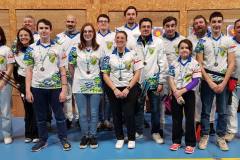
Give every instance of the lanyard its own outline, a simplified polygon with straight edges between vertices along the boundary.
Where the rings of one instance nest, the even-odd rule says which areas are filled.
[[[124,70],[123,59],[123,57],[125,53],[123,52],[124,53],[120,53],[123,55],[119,55],[121,54],[117,51],[117,55],[119,66],[118,64],[119,74],[119,81],[122,81],[123,80],[122,75],[122,70]]]
[[[218,43],[218,39],[216,42],[213,38],[214,37],[211,37],[212,45],[213,45],[214,55],[215,61],[214,62],[214,66],[217,67],[218,65],[217,58],[218,60],[219,50],[220,52],[219,46],[221,46],[221,34],[220,36],[219,40],[220,39]]]
[[[45,68],[43,67],[46,57],[49,56],[49,51],[51,47],[49,47],[45,55],[43,57],[42,55],[40,47],[42,46],[39,46],[39,52],[41,56],[40,60],[41,66],[40,71],[43,71],[41,72],[45,71]]]

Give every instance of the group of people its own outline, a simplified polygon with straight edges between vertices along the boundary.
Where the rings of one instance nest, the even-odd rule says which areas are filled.
[[[177,18],[170,16],[163,19],[164,34],[160,38],[152,34],[153,21],[149,18],[143,18],[137,23],[137,10],[134,6],[130,6],[123,12],[127,23],[113,32],[109,29],[110,18],[105,14],[100,14],[97,18],[97,32],[92,23],[85,23],[79,32],[76,28],[77,21],[75,16],[69,14],[66,18],[66,30],[56,36],[54,40],[50,38],[53,27],[50,21],[46,19],[38,20],[35,32],[35,22],[33,16],[25,16],[22,28],[18,30],[17,37],[13,44],[11,49],[6,46],[6,39],[3,31],[0,26],[0,69],[1,73],[0,86],[1,128],[5,144],[12,144],[11,119],[11,96],[12,86],[8,83],[13,72],[16,83],[21,84],[17,87],[21,93],[25,111],[25,143],[36,142],[31,151],[38,151],[47,146],[48,132],[47,123],[53,111],[55,117],[59,138],[64,150],[71,150],[71,145],[67,138],[67,128],[70,128],[74,119],[80,124],[82,137],[79,147],[83,149],[89,145],[92,149],[98,147],[97,134],[97,126],[102,123],[109,129],[113,123],[116,139],[115,148],[120,149],[124,146],[124,125],[127,129],[128,149],[136,148],[136,138],[143,138],[145,101],[149,99],[151,118],[151,134],[154,141],[159,144],[164,143],[163,133],[164,129],[164,105],[162,101],[163,95],[168,95],[172,97],[172,145],[168,148],[176,152],[182,145],[182,138],[185,134],[185,153],[192,154],[196,146],[196,128],[201,127],[201,137],[198,145],[198,149],[206,149],[210,133],[210,128],[214,128],[215,112],[219,113],[216,128],[216,141],[221,150],[225,151],[229,150],[227,143],[231,141],[238,130],[237,117],[237,111],[239,99],[239,79],[240,71],[238,65],[240,65],[240,18],[234,22],[235,37],[227,37],[222,33],[223,15],[219,12],[214,12],[210,15],[208,24],[205,18],[200,14],[193,19],[193,33],[186,38],[176,31],[177,25]],[[181,124],[185,115],[185,126]],[[211,30],[207,30],[210,25]]]

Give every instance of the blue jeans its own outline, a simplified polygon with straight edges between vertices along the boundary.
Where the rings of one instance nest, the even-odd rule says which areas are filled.
[[[214,96],[216,96],[216,105],[218,113],[218,117],[217,122],[216,132],[218,136],[222,137],[224,136],[226,132],[227,122],[227,109],[229,96],[229,92],[226,85],[222,93],[218,94],[215,93],[209,86],[207,82],[203,80],[201,84],[201,98],[202,104],[201,123],[202,127],[201,130],[201,134],[204,135],[209,135],[210,127],[210,115]]]
[[[59,139],[67,138],[66,118],[63,112],[63,105],[64,104],[59,101],[59,97],[61,90],[62,89],[46,89],[32,88],[32,91],[34,99],[33,105],[35,110],[36,117],[37,123],[38,128],[39,138],[44,141],[47,141],[48,137],[48,131],[46,123],[48,120],[49,105],[51,107],[55,117],[57,126],[58,134]]]
[[[75,96],[77,105],[79,112],[79,120],[83,136],[96,136],[97,127],[99,107],[101,94],[86,94],[76,93]]]
[[[101,97],[101,101],[102,101],[99,107],[99,121],[102,122],[105,120],[110,120],[111,116],[111,111],[109,99],[106,93],[104,91],[104,93]]]
[[[162,107],[160,102],[161,98],[159,94],[156,94],[154,90],[149,90],[148,92],[148,96],[150,104],[151,110],[151,124],[152,126],[151,133],[160,133],[160,107]],[[135,115],[135,120],[136,132],[140,134],[144,133],[143,132],[144,120],[144,107],[142,104],[141,106],[137,106],[137,111]]]
[[[11,112],[12,98],[12,86],[11,86],[8,84],[6,84],[0,91],[0,117],[1,127],[3,137],[11,136],[12,132]]]

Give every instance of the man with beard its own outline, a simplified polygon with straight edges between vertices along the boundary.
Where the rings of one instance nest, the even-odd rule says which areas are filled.
[[[202,102],[201,125],[201,138],[199,144],[199,149],[203,150],[207,148],[209,137],[209,133],[210,129],[209,124],[210,114],[213,102],[214,97],[216,97],[216,104],[218,116],[217,122],[216,133],[216,142],[219,147],[221,151],[228,151],[229,149],[224,137],[226,133],[227,123],[227,109],[230,92],[227,84],[235,68],[235,56],[236,46],[233,42],[229,37],[223,35],[221,31],[223,23],[223,17],[222,13],[218,12],[213,12],[210,16],[209,20],[211,28],[211,34],[200,39],[195,49],[197,55],[197,59],[202,68],[203,79],[201,83],[201,98]]]
[[[75,16],[71,15],[67,15],[65,22],[66,28],[66,30],[65,31],[58,34],[57,35],[55,40],[61,47],[62,51],[66,53],[67,57],[73,45],[80,43],[80,32],[76,30],[77,20]],[[77,107],[74,104],[75,108],[75,115],[73,114],[72,97],[71,83],[71,79],[70,75],[68,71],[68,66],[66,65],[67,72],[68,78],[68,91],[67,100],[68,101],[64,102],[64,110],[67,121],[66,124],[67,124],[67,128],[70,129],[72,125],[73,118],[74,118],[78,126],[79,124],[79,116]]]
[[[139,27],[139,26],[136,21],[137,19],[137,9],[133,6],[128,6],[124,12],[125,19],[126,21],[125,25],[122,26],[116,29],[116,33],[118,31],[125,31],[127,34],[128,35],[127,48],[132,49],[133,49],[136,41],[140,34]]]
[[[195,49],[197,44],[199,40],[200,39],[208,35],[209,32],[210,34],[210,31],[208,30],[206,18],[201,15],[197,15],[193,20],[193,34],[189,35],[188,38],[192,42],[193,46],[193,58],[196,58],[196,54]],[[202,108],[202,103],[200,98],[199,85],[196,87],[198,87],[195,92],[196,92],[196,106],[195,113],[196,129],[198,129],[200,125],[201,114]],[[210,117],[210,135],[214,135],[215,133],[214,125],[216,106],[214,102],[211,112]]]

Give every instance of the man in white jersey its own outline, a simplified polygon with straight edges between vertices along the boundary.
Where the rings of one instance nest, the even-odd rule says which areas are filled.
[[[137,17],[137,9],[133,6],[128,6],[124,12],[124,14],[126,21],[125,25],[122,26],[116,29],[116,33],[118,31],[125,31],[127,34],[128,35],[127,48],[132,49],[133,49],[136,41],[140,34],[139,27],[140,26],[136,23]]]
[[[221,32],[223,21],[223,15],[219,12],[213,12],[210,16],[209,20],[211,28],[212,33],[207,36],[200,39],[195,50],[196,50],[197,54],[197,59],[202,67],[202,73],[204,78],[201,83],[201,98],[202,102],[201,125],[201,138],[199,144],[199,149],[206,149],[208,144],[209,136],[209,122],[210,114],[214,97],[216,97],[216,106],[218,111],[218,115],[216,131],[217,135],[216,138],[216,142],[219,147],[222,151],[227,151],[229,149],[224,137],[226,133],[227,121],[227,110],[229,95],[230,93],[228,89],[227,84],[234,69],[235,65],[235,51],[236,47],[230,38],[225,36]]]
[[[72,15],[67,15],[65,22],[66,28],[66,30],[58,34],[57,35],[55,40],[61,47],[62,51],[66,53],[68,55],[72,47],[76,44],[80,43],[80,32],[76,30],[77,21],[76,17]],[[68,101],[64,102],[64,110],[67,121],[66,120],[67,126],[68,130],[69,129],[71,128],[73,119],[75,118],[76,123],[79,125],[79,115],[78,110],[75,103],[75,106],[74,104],[75,115],[73,114],[72,97],[71,81],[70,74],[68,74],[68,93],[67,100]],[[68,66],[66,66],[66,69],[68,69]]]
[[[146,95],[148,96],[151,108],[151,132],[153,140],[159,144],[165,143],[160,134],[161,130],[160,129],[160,93],[163,89],[163,85],[166,80],[166,73],[168,66],[166,55],[164,53],[163,41],[159,38],[152,35],[152,23],[151,19],[147,18],[142,18],[139,23],[141,34],[137,40],[135,50],[139,57],[143,60],[144,68],[142,69],[141,76],[139,83],[141,83],[143,93],[146,89],[146,93],[143,97],[142,103],[145,101]],[[143,133],[143,122],[144,114],[143,103],[136,108],[136,114],[135,119],[136,133],[141,136]]]
[[[34,42],[35,42],[40,39],[40,37],[37,31],[36,30],[36,25],[34,17],[32,15],[28,15],[24,17],[23,20],[22,27],[28,28],[32,33],[33,34]],[[13,41],[13,43],[11,47],[12,52],[14,53],[16,52],[16,48],[17,38]]]
[[[225,140],[228,142],[232,141],[234,139],[235,135],[238,131],[238,121],[237,112],[239,104],[240,92],[240,19],[239,19],[235,21],[234,26],[235,36],[232,38],[237,48],[235,53],[236,59],[236,66],[235,71],[233,76],[238,79],[237,87],[235,89],[232,93],[232,101],[231,105],[228,106],[228,110],[227,129],[227,133],[225,136]]]
[[[115,45],[114,46],[115,32],[110,31],[110,25],[109,27],[110,20],[109,16],[105,14],[101,14],[97,17],[97,21],[98,31],[96,35],[97,42],[100,46],[104,52],[104,54],[111,54],[114,49]],[[100,131],[104,130],[104,129],[108,130],[112,130],[113,126],[111,122],[110,123],[111,115],[111,110],[108,97],[107,96],[104,91],[104,93],[101,99],[102,102],[101,102],[99,110],[99,121],[97,126],[97,130]],[[104,86],[105,88],[105,83]]]
[[[193,22],[193,33],[188,36],[188,39],[192,42],[193,46],[193,55],[192,53],[193,58],[196,58],[196,54],[195,49],[197,44],[199,40],[200,39],[208,35],[209,31],[208,28],[207,24],[208,25],[206,18],[201,15],[198,15],[194,17]],[[196,129],[197,133],[199,133],[198,131],[200,128],[200,123],[202,107],[202,103],[201,101],[199,88],[200,82],[195,92],[196,94],[196,104],[195,115]],[[215,135],[214,123],[215,119],[215,116],[216,106],[214,102],[212,109],[211,108],[210,121],[210,135]],[[215,103],[215,98],[214,101]]]

